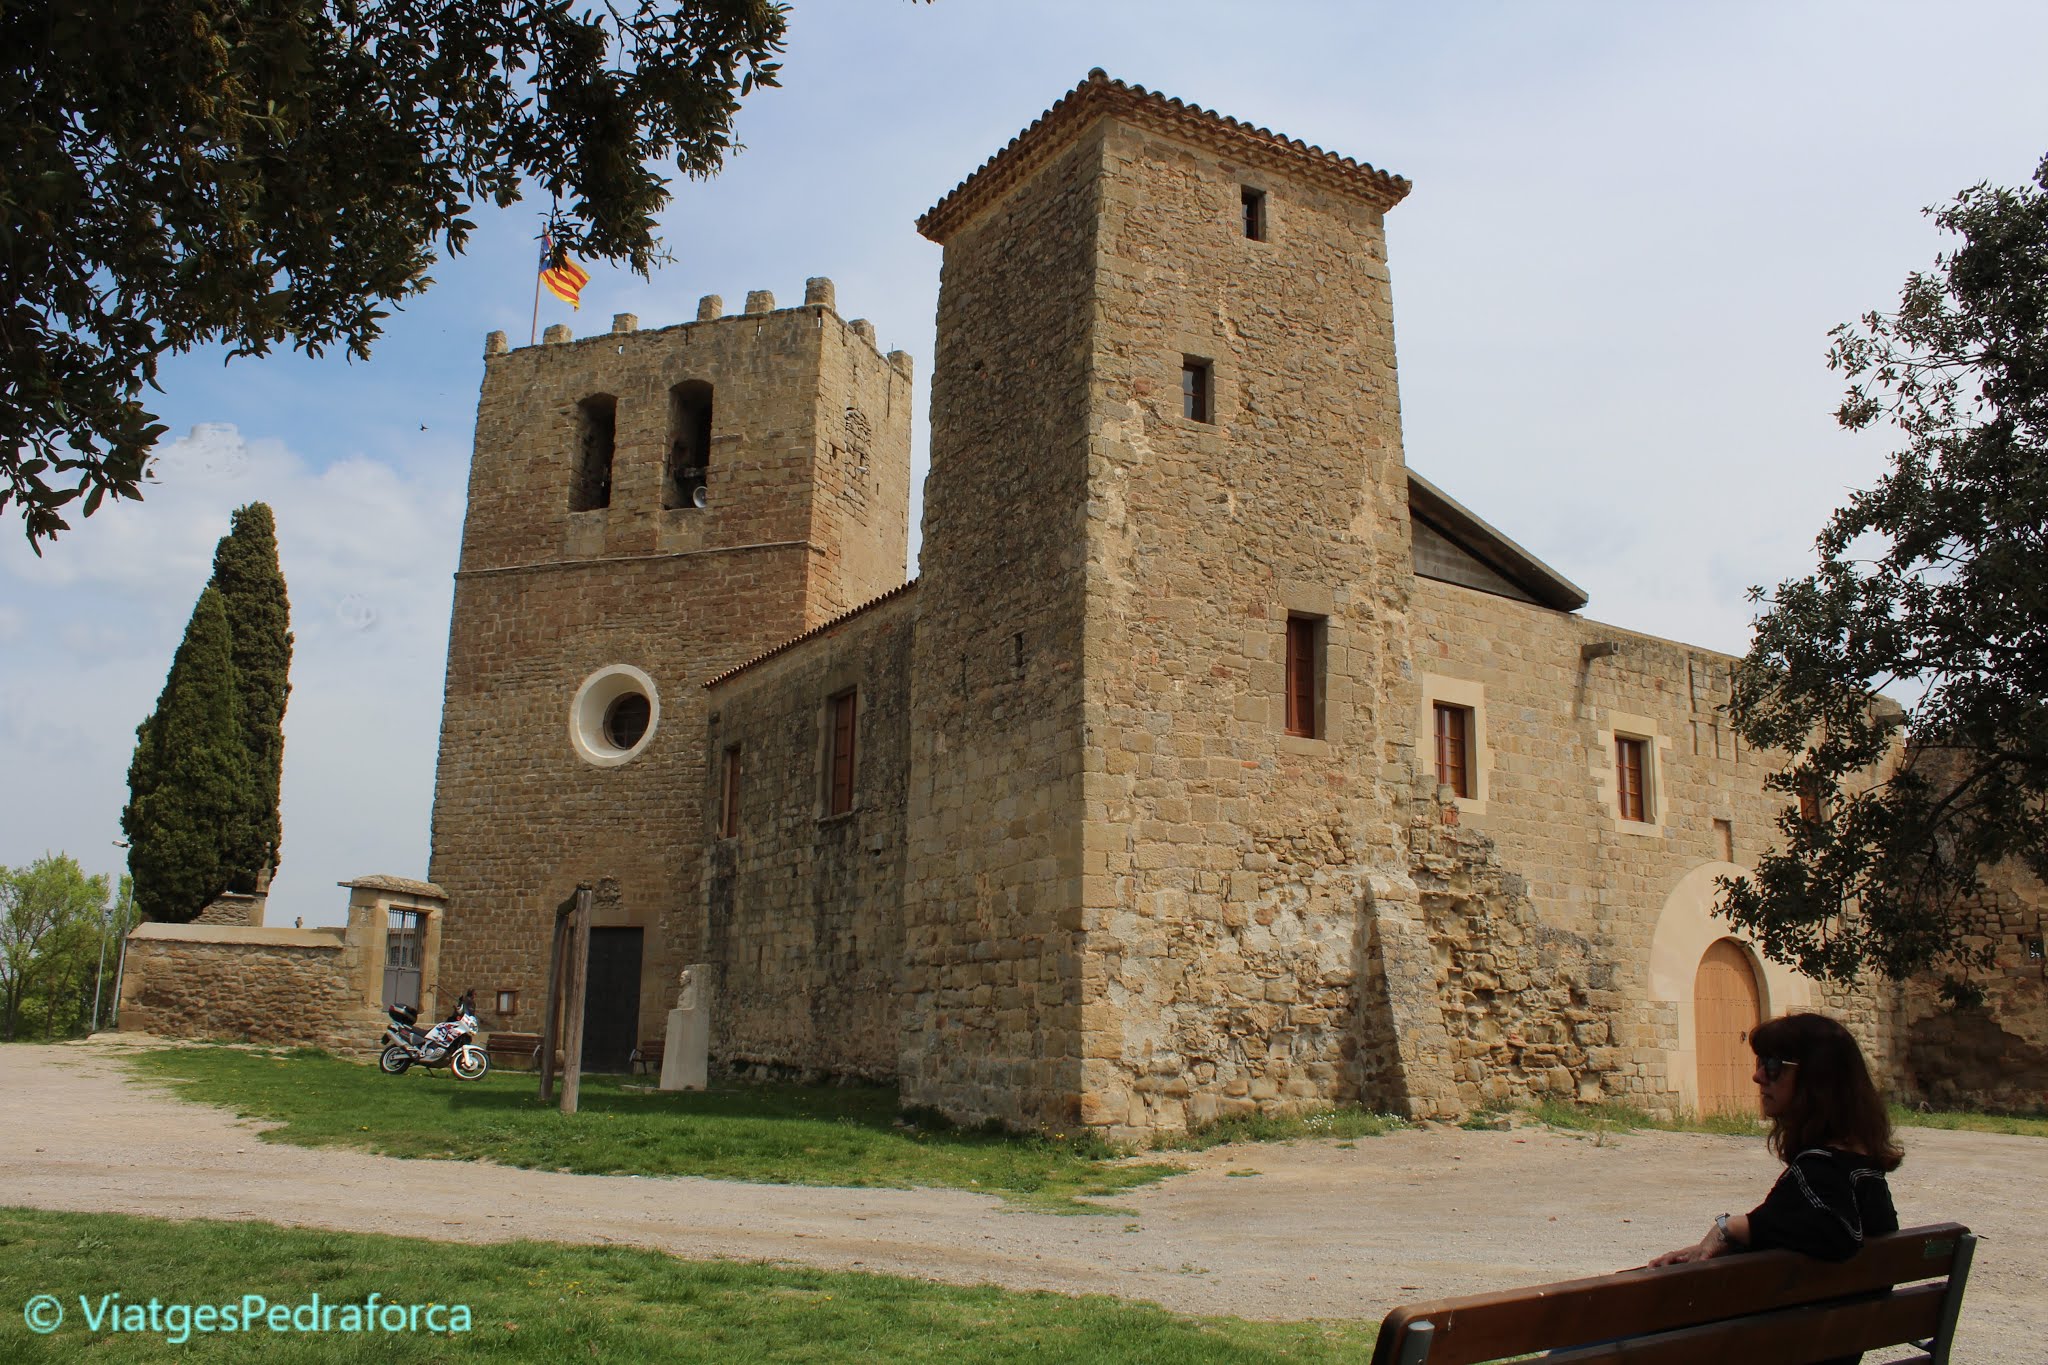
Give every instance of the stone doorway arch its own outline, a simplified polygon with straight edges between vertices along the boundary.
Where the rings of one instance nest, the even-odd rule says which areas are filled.
[[[1747,958],[1758,992],[1758,1019],[1813,1006],[1812,982],[1789,968],[1763,959],[1751,942],[1711,913],[1717,898],[1716,877],[1744,875],[1749,870],[1731,862],[1705,862],[1685,874],[1668,894],[1657,921],[1650,948],[1649,989],[1653,1017],[1670,1042],[1665,1049],[1667,1083],[1680,1107],[1695,1111],[1702,1109],[1697,991],[1701,965],[1710,948],[1725,939]]]

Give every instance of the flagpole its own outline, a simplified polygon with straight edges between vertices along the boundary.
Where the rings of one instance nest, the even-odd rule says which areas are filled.
[[[536,267],[532,323],[530,333],[529,346],[537,344],[537,328],[538,308],[540,296],[542,270]]]

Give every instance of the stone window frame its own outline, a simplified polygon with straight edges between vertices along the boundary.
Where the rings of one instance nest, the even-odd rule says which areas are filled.
[[[1418,774],[1434,779],[1436,772],[1434,748],[1434,708],[1440,703],[1468,711],[1467,764],[1472,795],[1452,797],[1454,805],[1462,814],[1484,815],[1488,809],[1494,758],[1488,739],[1487,698],[1484,683],[1425,672],[1420,675],[1420,698],[1417,716],[1415,761]]]
[[[1150,405],[1164,423],[1186,435],[1196,453],[1219,456],[1226,454],[1230,420],[1238,405],[1238,394],[1226,338],[1176,328],[1167,338],[1151,378],[1152,393],[1167,395],[1171,400]],[[1182,415],[1181,366],[1188,360],[1203,360],[1209,368],[1210,420],[1198,422]],[[1144,373],[1139,373],[1141,393],[1145,392]]]
[[[1278,752],[1326,758],[1346,736],[1353,701],[1348,638],[1333,590],[1320,584],[1277,582],[1276,595],[1264,605],[1265,658],[1253,663],[1251,685],[1265,706],[1269,731]],[[1286,621],[1291,617],[1319,618],[1317,665],[1319,718],[1315,737],[1287,734]]]
[[[644,670],[629,664],[616,663],[597,668],[583,679],[569,703],[567,726],[571,748],[583,762],[597,768],[616,768],[633,760],[645,752],[659,730],[661,718],[661,696],[653,678]],[[633,747],[617,748],[604,733],[604,720],[611,706],[624,694],[636,691],[647,698],[650,712],[647,726]]]
[[[1641,837],[1662,839],[1669,831],[1671,815],[1665,777],[1671,758],[1671,738],[1661,733],[1655,719],[1631,713],[1610,710],[1605,727],[1597,730],[1591,767],[1597,792],[1616,831]],[[1645,772],[1644,776],[1645,820],[1627,819],[1620,810],[1617,739],[1632,739],[1644,743]]]

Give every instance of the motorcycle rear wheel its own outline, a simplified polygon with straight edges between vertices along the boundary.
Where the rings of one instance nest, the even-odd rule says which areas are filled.
[[[458,1080],[479,1080],[488,1073],[490,1066],[488,1054],[484,1050],[473,1045],[466,1045],[457,1050],[451,1060],[451,1069]]]
[[[387,1074],[403,1074],[411,1065],[413,1060],[410,1054],[396,1044],[390,1044],[383,1050],[379,1060],[380,1069]]]

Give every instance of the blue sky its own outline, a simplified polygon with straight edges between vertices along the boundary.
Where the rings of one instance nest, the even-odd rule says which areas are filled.
[[[1094,67],[1406,175],[1416,188],[1388,221],[1408,462],[1589,590],[1593,618],[1739,652],[1751,613],[1742,590],[1800,571],[1825,512],[1881,468],[1886,441],[1842,436],[1830,418],[1841,387],[1822,362],[1830,326],[1893,300],[1908,270],[1929,266],[1941,242],[1918,211],[1975,182],[2020,183],[2048,149],[2048,8],[2033,4],[1381,4],[798,0],[781,88],[753,96],[739,122],[745,149],[716,180],[682,183],[662,225],[675,261],[650,280],[598,267],[578,315],[547,299],[540,319],[594,333],[624,310],[651,327],[692,318],[698,295],[764,288],[795,304],[809,275],[833,277],[841,312],[874,320],[881,344],[916,356],[920,415],[926,403],[940,249],[915,235],[914,219]],[[393,318],[372,360],[186,357],[164,366],[159,410],[174,433],[146,503],[108,508],[34,559],[9,523],[0,546],[0,862],[15,866],[53,849],[112,872],[129,755],[233,506],[258,498],[275,506],[298,643],[286,729],[285,850],[271,921],[339,922],[342,878],[376,871],[424,876],[449,601],[485,332],[528,337],[535,213],[484,214],[468,255],[439,263],[436,289]]]

